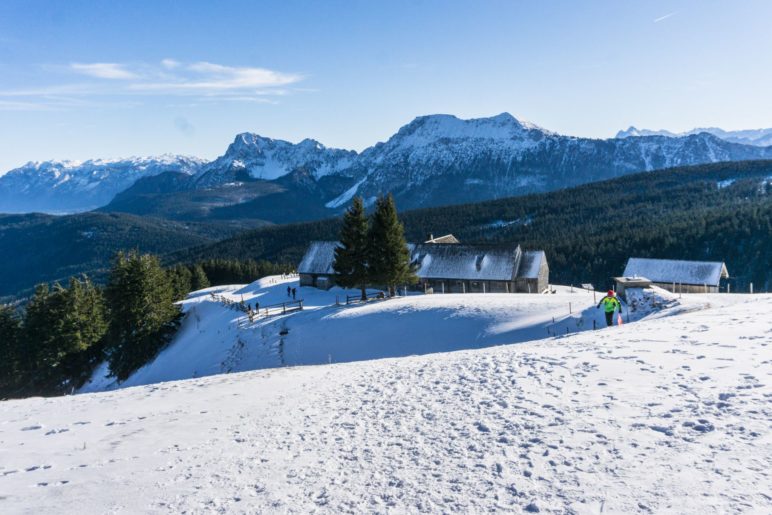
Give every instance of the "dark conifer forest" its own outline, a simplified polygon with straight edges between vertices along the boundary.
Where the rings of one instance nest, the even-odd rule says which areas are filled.
[[[400,214],[409,241],[424,241],[429,234],[454,233],[462,242],[475,243],[516,242],[526,249],[542,249],[546,251],[552,282],[569,284],[592,283],[599,287],[608,286],[611,277],[622,273],[629,256],[681,259],[726,261],[733,291],[746,291],[752,281],[756,291],[769,291],[772,286],[772,164],[765,160],[696,166],[642,173],[545,194],[537,194],[478,203],[410,211]],[[209,258],[249,258],[298,264],[310,240],[338,238],[340,219],[332,220],[269,227],[246,232],[217,243],[176,252],[167,257],[170,261],[187,262]]]

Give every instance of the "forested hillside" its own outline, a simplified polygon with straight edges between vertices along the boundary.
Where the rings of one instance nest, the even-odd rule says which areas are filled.
[[[545,194],[538,194],[465,205],[411,211],[401,214],[409,240],[420,241],[432,232],[436,235],[451,232],[465,242],[519,242],[524,248],[545,249],[550,264],[552,281],[558,283],[590,282],[604,288],[612,276],[620,274],[628,256],[726,260],[734,289],[746,289],[752,280],[757,291],[772,288],[772,185],[772,161],[713,164],[642,173]],[[299,262],[310,239],[336,239],[340,221],[334,220],[271,227],[247,232],[214,244],[172,254],[169,261],[188,261],[217,257],[265,259],[281,262]]]
[[[64,281],[71,276],[86,272],[100,282],[110,260],[118,250],[135,249],[151,253],[162,254],[188,247],[210,243],[245,229],[244,224],[216,223],[185,223],[121,214],[85,213],[60,217],[41,214],[17,215],[0,215],[0,268],[2,275],[0,282],[0,297],[31,291],[35,284],[57,280]]]

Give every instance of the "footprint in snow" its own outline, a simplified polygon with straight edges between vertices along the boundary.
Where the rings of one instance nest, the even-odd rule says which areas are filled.
[[[32,426],[27,426],[22,428],[21,431],[30,431],[42,429],[44,427],[41,425],[30,425]]]
[[[490,432],[490,428],[483,422],[479,421],[475,423],[475,427],[481,432],[488,433]]]

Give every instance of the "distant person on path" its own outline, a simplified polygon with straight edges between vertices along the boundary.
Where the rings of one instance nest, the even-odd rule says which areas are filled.
[[[292,290],[291,291],[293,300],[297,299],[296,298],[296,288],[292,288]]]
[[[617,299],[613,290],[609,290],[606,296],[601,299],[597,306],[598,310],[603,304],[607,326],[613,326],[613,317],[614,313],[618,308],[620,316],[622,311],[622,306],[621,302]]]
[[[289,285],[287,288],[287,293],[288,297],[292,295],[291,294],[292,289]]]

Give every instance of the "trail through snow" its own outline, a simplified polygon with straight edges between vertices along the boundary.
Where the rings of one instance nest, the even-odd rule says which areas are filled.
[[[497,510],[551,513],[769,513],[772,509],[772,352],[771,295],[723,297],[725,306],[535,342],[448,353],[328,365],[274,369],[150,385],[111,392],[0,403],[0,509],[3,513],[208,512],[248,513],[479,512]]]

